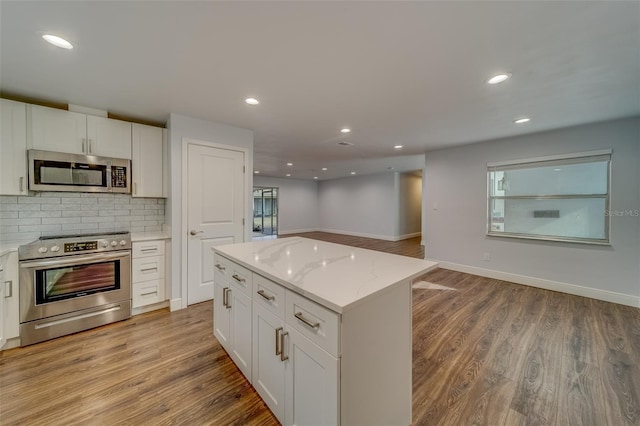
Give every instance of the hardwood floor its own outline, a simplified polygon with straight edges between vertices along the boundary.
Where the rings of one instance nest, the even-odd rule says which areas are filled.
[[[413,289],[413,417],[415,425],[586,425],[603,426],[640,425],[640,309],[439,269],[420,278]],[[169,425],[274,425],[278,423],[212,335],[212,303],[205,302],[174,313],[162,310],[136,316],[128,320],[31,346],[4,351],[0,355],[0,425]],[[379,248],[388,242],[375,242]],[[401,250],[417,250],[408,246]]]

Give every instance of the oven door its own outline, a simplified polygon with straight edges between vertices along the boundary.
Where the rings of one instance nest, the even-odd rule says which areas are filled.
[[[111,303],[129,300],[131,293],[131,256],[129,251],[114,252],[71,256],[54,259],[27,261],[20,262],[20,323],[26,322],[68,313]]]

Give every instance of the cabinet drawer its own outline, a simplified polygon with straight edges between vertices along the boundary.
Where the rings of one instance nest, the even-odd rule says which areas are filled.
[[[248,296],[252,298],[252,289],[253,275],[251,271],[244,267],[230,260],[216,254],[214,260],[214,280],[219,281],[221,277],[222,280],[228,282]]]
[[[157,279],[148,281],[133,283],[132,288],[132,307],[134,308],[164,301],[164,293],[165,279]]]
[[[133,242],[132,247],[132,258],[136,258],[154,256],[164,255],[164,248],[165,244],[164,240],[156,240],[158,241],[153,241]]]
[[[332,311],[287,289],[286,292],[286,313],[285,322],[293,327],[320,347],[334,356],[338,358],[339,326],[339,315]]]
[[[157,256],[155,257],[141,258],[135,259],[137,258],[132,259],[132,282],[138,282],[164,278],[165,274],[164,265],[164,256]]]
[[[280,285],[257,274],[253,274],[253,285],[254,289],[253,300],[257,303],[273,313],[281,319],[284,319],[285,309],[285,288]]]

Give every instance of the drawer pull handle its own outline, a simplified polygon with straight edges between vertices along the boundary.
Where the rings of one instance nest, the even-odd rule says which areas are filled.
[[[5,298],[9,298],[13,297],[13,290],[12,280],[8,280],[10,281],[5,281]]]
[[[141,248],[141,251],[144,252],[150,252],[157,251],[158,249],[158,247],[153,247],[149,248]]]
[[[285,333],[280,334],[280,350],[281,348],[280,357],[281,361],[283,362],[289,359],[289,358],[285,353],[285,337],[290,333],[286,332],[283,332]]]
[[[145,296],[155,294],[157,294],[157,291],[150,291],[152,292],[141,293],[141,296]]]
[[[283,332],[283,327],[280,327],[275,330],[275,355],[277,356],[281,355],[282,351],[282,347],[278,344],[280,343],[279,339],[279,335],[282,330]]]
[[[314,328],[315,329],[319,328],[320,324],[321,323],[317,322],[315,323],[307,319],[303,316],[302,312],[298,312],[294,314],[295,317],[310,327]]]
[[[241,283],[245,283],[246,281],[245,279],[240,277],[239,275],[235,274],[231,276],[237,281]]]
[[[215,264],[215,266],[218,270],[223,271],[224,271],[227,269],[219,263],[217,264]]]
[[[159,269],[156,267],[153,267],[149,268],[141,268],[140,271],[143,272],[153,271],[157,271]]]
[[[271,295],[271,296],[265,294],[264,290],[260,290],[256,292],[265,299],[269,301],[273,301],[275,300],[275,296]]]

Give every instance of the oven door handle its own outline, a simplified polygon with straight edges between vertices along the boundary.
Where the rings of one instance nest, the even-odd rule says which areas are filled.
[[[92,254],[84,256],[70,256],[66,258],[58,258],[46,260],[24,261],[20,261],[20,267],[25,268],[37,268],[53,266],[57,267],[69,265],[77,265],[85,263],[95,263],[123,258],[130,256],[130,253],[117,252],[119,253],[104,253]]]

